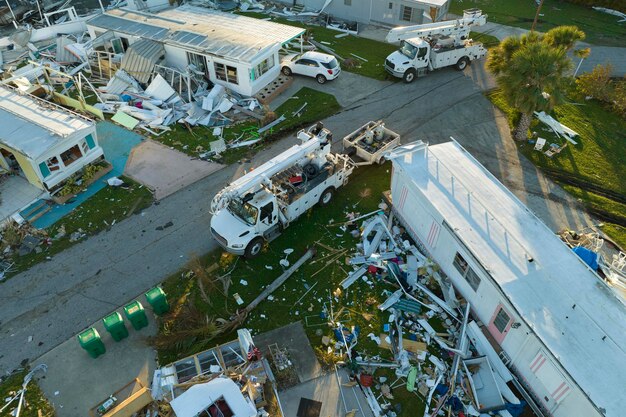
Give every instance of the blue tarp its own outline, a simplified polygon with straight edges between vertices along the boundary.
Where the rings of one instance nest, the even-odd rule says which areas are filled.
[[[598,254],[586,248],[581,246],[577,246],[572,249],[587,265],[594,270],[594,271],[598,269]]]

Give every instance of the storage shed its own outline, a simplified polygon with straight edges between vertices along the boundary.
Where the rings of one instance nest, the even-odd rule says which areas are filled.
[[[50,191],[61,185],[65,180],[88,164],[103,157],[103,149],[98,145],[95,124],[92,120],[54,104],[27,94],[21,93],[16,89],[6,86],[0,86],[0,161],[0,167],[24,177],[34,186],[45,191]]]
[[[417,142],[395,149],[390,157],[393,163],[391,190],[394,211],[421,248],[438,263],[459,293],[471,303],[473,316],[483,324],[482,329],[515,376],[520,390],[525,390],[534,404],[538,415],[560,417],[582,416],[589,417],[598,416],[617,417],[623,415],[624,389],[626,385],[626,306],[599,276],[503,185],[455,141],[432,146]]]
[[[306,31],[301,28],[189,5],[179,7],[154,14],[124,9],[115,9],[95,17],[88,22],[89,34],[94,38],[108,31],[112,31],[121,40],[123,45],[131,45],[138,41],[147,39],[163,44],[165,51],[165,60],[168,65],[184,72],[189,66],[203,74],[209,80],[246,96],[254,95],[278,76],[280,71],[278,53],[283,44],[301,36]]]

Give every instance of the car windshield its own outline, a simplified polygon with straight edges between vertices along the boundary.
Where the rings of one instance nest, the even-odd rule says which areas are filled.
[[[418,48],[408,43],[403,41],[402,46],[400,50],[401,53],[411,59],[414,59]]]
[[[253,226],[256,222],[258,211],[258,209],[248,203],[243,203],[240,199],[235,199],[230,202],[228,206],[228,210],[234,215],[246,223]]]
[[[326,63],[327,62],[322,62],[322,64],[325,68],[330,69],[336,68],[338,65],[338,63],[336,59],[334,57],[332,60]]]

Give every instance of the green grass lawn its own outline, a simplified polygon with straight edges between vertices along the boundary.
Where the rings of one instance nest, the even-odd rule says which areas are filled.
[[[250,156],[274,138],[294,131],[298,129],[312,124],[334,114],[340,110],[340,106],[334,96],[308,87],[303,87],[284,103],[276,109],[275,114],[278,119],[282,114],[287,119],[263,134],[263,140],[253,146],[231,149],[227,150],[218,161],[227,164],[233,163],[242,158]],[[213,128],[201,126],[193,127],[190,132],[184,125],[176,124],[171,132],[152,138],[168,146],[195,157],[204,152],[210,150],[210,142],[218,139],[213,133]],[[230,126],[224,127],[223,137],[227,143],[237,139],[248,140],[258,137],[256,131],[262,126],[260,121],[253,119]],[[301,112],[299,117],[293,114],[307,102],[305,109]]]
[[[543,32],[560,25],[576,25],[587,34],[586,41],[593,44],[612,46],[626,46],[626,25],[617,23],[617,17],[588,8],[557,0],[545,0],[536,29]],[[450,12],[461,16],[464,9],[479,8],[488,16],[488,21],[526,29],[530,29],[535,15],[537,6],[534,0],[451,0]]]
[[[159,361],[163,364],[233,339],[237,335],[232,331],[212,339],[206,336],[214,329],[212,321],[217,318],[227,319],[239,308],[234,299],[235,292],[248,304],[269,284],[283,272],[278,260],[285,257],[283,250],[291,247],[295,251],[288,258],[292,264],[312,245],[318,246],[317,256],[303,266],[272,294],[273,300],[266,299],[250,314],[242,326],[251,329],[254,334],[276,328],[298,320],[302,321],[310,341],[322,362],[328,357],[323,354],[321,340],[323,334],[332,337],[332,331],[321,316],[325,303],[330,311],[330,294],[337,289],[351,268],[345,264],[345,259],[353,253],[357,240],[332,223],[345,221],[346,213],[354,211],[364,214],[376,209],[381,199],[381,192],[389,187],[391,165],[387,164],[380,166],[359,168],[352,176],[348,185],[336,192],[333,202],[324,208],[314,208],[290,225],[281,236],[271,243],[257,259],[249,260],[218,251],[199,258],[198,262],[192,262],[189,268],[201,271],[195,274],[187,274],[188,269],[174,275],[165,281],[163,287],[173,307],[173,313],[160,324]],[[371,287],[360,279],[336,298],[332,296],[332,307],[335,314],[342,310],[340,321],[346,326],[360,326],[361,332],[357,348],[358,352],[391,359],[390,351],[381,349],[365,335],[371,332],[377,335],[382,332],[382,325],[387,322],[388,314],[383,314],[375,307],[386,299],[383,290],[396,291],[394,287],[370,277]],[[402,404],[402,416],[422,415],[414,411],[424,409],[423,401],[401,387],[394,390],[394,394]],[[224,290],[223,282],[215,277],[223,276],[230,271],[229,288]],[[327,247],[346,251],[333,260]],[[209,273],[201,272],[203,268],[216,263],[217,269]],[[299,305],[294,303],[315,285]],[[189,326],[193,322],[199,323],[200,329]],[[375,377],[385,375],[377,370]],[[316,245],[317,240],[326,246]],[[437,327],[436,318],[432,324]]]
[[[124,181],[129,184],[128,188],[106,186],[54,225],[45,230],[53,240],[51,245],[47,247],[40,253],[32,253],[21,257],[17,256],[14,260],[16,270],[13,274],[23,271],[40,262],[72,246],[78,242],[71,242],[69,237],[72,233],[80,231],[88,236],[92,236],[104,230],[109,229],[114,222],[118,222],[138,212],[151,205],[153,201],[152,191],[128,178],[123,177]],[[53,239],[58,235],[61,228],[65,228],[65,235],[58,239]]]
[[[387,74],[384,68],[384,62],[387,56],[398,48],[397,46],[361,37],[350,35],[338,38],[335,36],[343,34],[341,32],[316,25],[309,25],[298,22],[290,21],[284,18],[276,17],[272,17],[273,21],[293,26],[301,27],[307,29],[307,36],[311,36],[313,40],[324,45],[332,49],[340,56],[344,59],[350,59],[356,62],[358,66],[352,67],[342,65],[343,70],[376,79],[381,80],[395,80],[395,78]],[[242,13],[239,14],[251,17],[258,18],[267,18],[268,15],[260,13]],[[364,58],[367,62],[356,57],[351,54]]]
[[[545,172],[585,205],[589,211],[607,223],[604,229],[607,235],[618,243],[626,243],[626,200],[626,138],[626,121],[610,111],[605,105],[593,100],[586,101],[572,92],[569,96],[570,103],[559,106],[554,110],[553,115],[557,120],[579,133],[578,145],[569,144],[560,154],[550,158],[539,152],[533,150],[533,143],[517,143],[520,151],[536,165],[542,168]],[[488,95],[493,103],[507,114],[511,127],[515,124],[518,115],[507,105],[501,93],[497,90]],[[541,137],[546,138],[548,144],[555,143],[562,145],[566,141],[557,137],[535,118],[530,128]]]
[[[34,379],[27,386],[24,405],[20,414],[21,417],[51,417],[55,415],[54,409],[44,396],[41,390]],[[6,404],[5,400],[14,397],[17,392],[21,389],[24,377],[28,373],[27,369],[20,372],[16,372],[0,382],[0,408]],[[12,412],[17,408],[19,397],[4,411],[0,415],[3,417],[13,416]],[[40,373],[35,376],[41,376]]]
[[[500,42],[498,38],[494,36],[477,32],[470,32],[470,37],[475,41],[483,43],[483,45],[487,48],[491,48],[497,46]]]

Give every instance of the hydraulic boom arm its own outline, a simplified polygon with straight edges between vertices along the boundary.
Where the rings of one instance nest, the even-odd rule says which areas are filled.
[[[444,35],[457,37],[464,36],[468,36],[472,26],[483,26],[486,22],[486,15],[482,15],[480,10],[473,9],[464,12],[464,18],[454,20],[402,27],[398,27],[390,30],[385,40],[390,43],[394,43],[411,38],[422,37],[426,37],[436,35]]]

